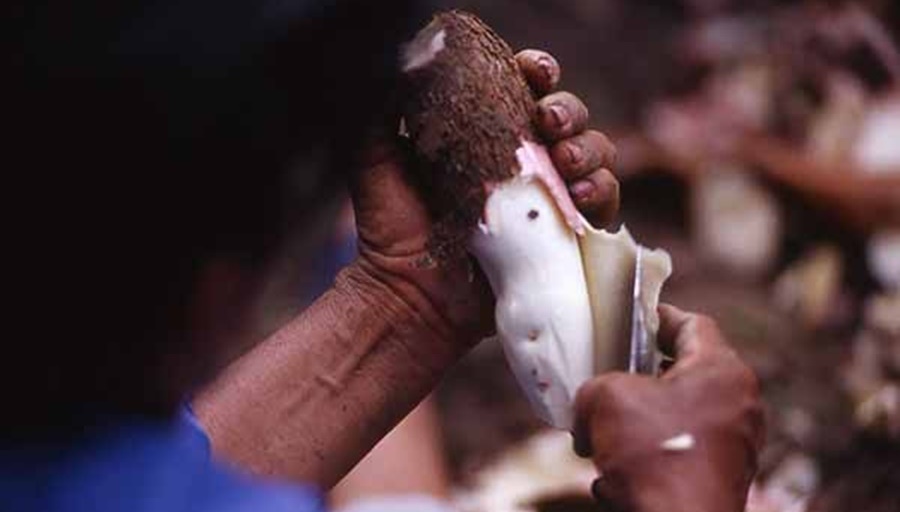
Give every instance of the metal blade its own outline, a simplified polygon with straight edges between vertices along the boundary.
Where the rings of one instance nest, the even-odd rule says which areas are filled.
[[[642,248],[639,244],[636,250],[633,289],[632,316],[630,348],[629,357],[629,372],[633,373],[655,375],[654,352],[650,342],[646,326],[642,304]]]

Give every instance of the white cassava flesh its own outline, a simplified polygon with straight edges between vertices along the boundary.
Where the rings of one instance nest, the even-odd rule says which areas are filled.
[[[445,47],[445,39],[446,35],[445,31],[440,30],[427,40],[427,44],[423,45],[424,41],[416,40],[412,43],[404,50],[403,61],[403,71],[408,72],[428,65]]]
[[[636,244],[625,229],[613,235],[590,227],[577,211],[545,148],[537,143],[530,123],[536,104],[510,49],[492,30],[471,14],[456,11],[438,14],[404,50],[401,63],[411,87],[404,109],[408,131],[422,162],[432,164],[434,191],[459,207],[443,217],[444,228],[471,230],[469,247],[486,274],[497,298],[496,317],[497,332],[513,371],[538,415],[551,425],[571,430],[574,398],[580,385],[599,372],[623,367],[618,355],[628,347]],[[667,255],[660,250],[647,253],[642,274],[644,315],[652,338],[657,326],[656,305],[659,292],[672,267]],[[477,227],[472,226],[478,213],[482,216]]]
[[[564,218],[535,166],[548,164],[528,157],[529,153],[520,150],[519,159],[522,171],[519,176],[495,186],[487,200],[482,223],[473,235],[470,247],[488,278],[497,300],[496,313],[497,332],[512,370],[538,415],[552,425],[568,428],[572,422],[571,408],[578,386],[593,374],[591,343],[593,335],[591,311],[576,234]]]
[[[498,336],[503,346],[512,370],[538,415],[552,426],[570,430],[573,422],[573,404],[578,388],[595,374],[617,368],[617,354],[629,341],[620,335],[630,326],[633,271],[637,245],[625,228],[615,234],[591,228],[583,219],[573,218],[571,204],[560,200],[559,191],[564,189],[543,148],[526,142],[517,154],[521,169],[519,176],[493,186],[487,201],[482,222],[472,236],[470,247],[488,278],[497,298],[496,320]],[[643,268],[643,306],[651,336],[655,335],[658,323],[656,307],[660,290],[671,269],[669,257],[663,250],[646,253]],[[585,233],[580,239],[576,231]]]

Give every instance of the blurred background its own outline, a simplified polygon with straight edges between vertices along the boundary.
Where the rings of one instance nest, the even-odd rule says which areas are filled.
[[[644,245],[666,248],[673,257],[674,269],[662,300],[714,316],[761,378],[768,409],[768,442],[747,510],[754,512],[847,511],[900,511],[900,3],[896,0],[848,1],[681,0],[644,2],[621,0],[472,0],[434,2],[436,8],[457,7],[476,12],[517,49],[533,47],[551,51],[563,66],[563,87],[581,96],[591,108],[593,123],[612,137],[620,152],[616,171],[622,183],[621,220]],[[485,341],[449,375],[439,391],[410,417],[419,447],[434,444],[435,452],[412,463],[441,466],[435,478],[446,480],[445,491],[465,510],[592,510],[586,491],[594,473],[588,463],[573,457],[568,433],[546,432],[529,410],[505,364],[498,342]],[[298,259],[307,249],[288,243],[273,270],[268,293],[260,306],[261,332],[270,332],[327,286],[335,272],[354,255],[352,214],[345,201],[336,202],[318,225],[328,241],[311,261]],[[375,456],[378,464],[404,465],[403,426]]]

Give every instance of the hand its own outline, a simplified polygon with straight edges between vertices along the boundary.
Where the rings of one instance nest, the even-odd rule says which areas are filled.
[[[663,304],[659,309],[661,325],[658,338],[662,349],[673,354],[677,362],[658,379],[614,372],[595,378],[580,389],[576,402],[575,446],[580,455],[591,456],[601,475],[591,488],[595,496],[610,511],[656,512],[742,512],[755,469],[764,429],[757,380],[752,372],[725,343],[715,323],[707,317],[688,313]]]
[[[469,258],[430,265],[426,245],[431,235],[431,222],[425,205],[408,179],[407,167],[410,157],[405,141],[397,136],[372,148],[352,190],[360,244],[360,257],[356,265],[395,292],[439,333],[468,348],[493,330],[493,297],[485,279]],[[518,62],[534,92],[545,97],[539,100],[535,126],[547,144],[556,167],[569,186],[576,205],[588,219],[600,225],[611,221],[619,208],[618,183],[610,170],[615,157],[615,147],[602,133],[587,129],[588,109],[578,98],[567,92],[552,92],[559,82],[560,68],[553,57],[541,51],[527,50],[517,55]]]

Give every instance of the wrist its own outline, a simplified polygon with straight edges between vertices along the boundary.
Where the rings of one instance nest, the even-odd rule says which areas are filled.
[[[438,262],[424,249],[394,254],[372,248],[362,241],[359,255],[353,266],[388,288],[392,294],[409,306],[417,316],[425,320],[442,340],[467,350],[492,332],[494,323],[493,296],[486,281],[471,259],[465,256]]]
[[[643,485],[635,489],[634,505],[633,512],[733,512],[730,508],[720,505],[707,493],[702,490],[695,489],[693,485],[688,485],[683,481],[679,483],[673,481],[670,486]]]
[[[631,489],[635,512],[743,512],[746,498],[746,487],[743,491],[736,489],[735,482],[721,478],[723,474],[731,474],[726,470],[717,471],[710,464],[708,458],[701,453],[697,453],[687,462],[671,464],[658,464],[649,477]]]
[[[451,325],[441,314],[429,298],[412,283],[383,271],[364,258],[359,258],[339,272],[334,284],[334,291],[344,299],[344,307],[357,308],[366,308],[378,312],[378,319],[391,325],[396,336],[412,350],[423,357],[422,361],[451,359],[455,360],[462,356],[463,351],[455,341],[454,332]]]

